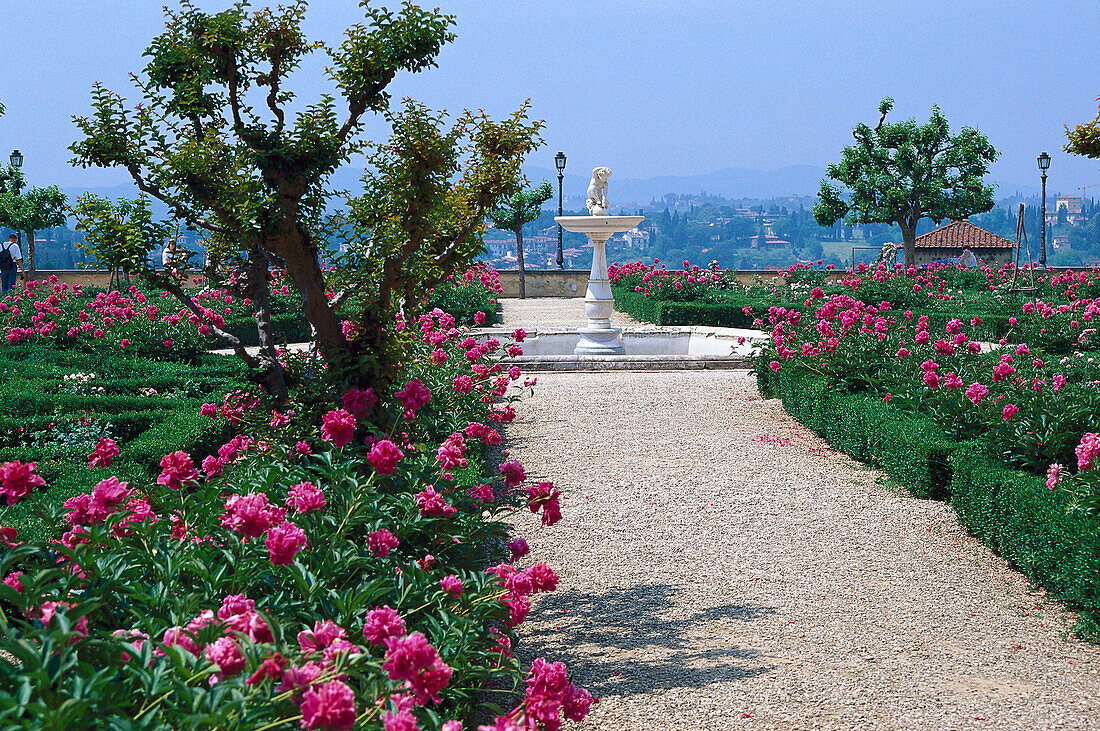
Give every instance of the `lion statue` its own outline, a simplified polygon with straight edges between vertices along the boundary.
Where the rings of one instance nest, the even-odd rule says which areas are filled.
[[[592,173],[592,178],[587,191],[586,205],[590,215],[599,216],[608,216],[607,186],[607,180],[613,174],[608,167],[596,167]]]

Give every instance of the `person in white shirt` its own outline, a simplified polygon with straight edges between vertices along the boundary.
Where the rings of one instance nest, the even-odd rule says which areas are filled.
[[[963,254],[959,257],[959,264],[964,267],[969,268],[975,268],[978,266],[978,262],[974,254],[968,248],[964,248]]]
[[[0,249],[0,294],[5,294],[15,285],[17,268],[24,281],[27,275],[23,266],[22,257],[17,235],[11,234]]]

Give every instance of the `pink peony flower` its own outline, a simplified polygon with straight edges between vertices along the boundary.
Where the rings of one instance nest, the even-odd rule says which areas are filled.
[[[530,553],[530,549],[524,538],[516,538],[507,544],[511,552],[511,561],[515,561],[520,558]]]
[[[218,415],[218,408],[216,404],[210,403],[205,403],[201,406],[200,413],[201,415],[212,419],[216,419]]]
[[[391,550],[399,545],[399,541],[389,529],[380,529],[367,535],[368,547],[373,556],[380,558],[385,558],[389,554]]]
[[[1100,455],[1100,434],[1094,433],[1087,433],[1083,435],[1081,440],[1075,451],[1078,458],[1078,471],[1083,471],[1092,468],[1095,464],[1099,453]]]
[[[392,474],[396,469],[397,465],[405,455],[393,442],[387,439],[382,439],[375,443],[368,454],[368,459],[374,470],[380,474]]]
[[[441,579],[440,584],[443,591],[455,597],[460,597],[463,592],[463,586],[462,582],[457,575],[451,574]]]
[[[202,462],[202,467],[208,481],[213,478],[219,476],[223,473],[225,462],[219,457],[212,455],[208,455]]]
[[[246,659],[241,652],[235,640],[227,636],[223,636],[210,645],[207,649],[205,654],[207,659],[218,666],[222,676],[235,676],[243,670],[247,663]]]
[[[246,538],[257,538],[270,528],[282,523],[285,518],[286,510],[269,504],[266,494],[260,493],[251,493],[242,495],[231,495],[226,499],[225,512],[220,521],[220,525]]]
[[[526,478],[525,470],[520,462],[513,460],[500,464],[499,470],[504,480],[505,487],[513,487],[522,483]]]
[[[975,405],[978,405],[989,392],[989,388],[978,382],[974,382],[966,389],[965,394],[968,399]]]
[[[294,557],[307,545],[307,539],[303,530],[292,522],[284,521],[270,528],[265,543],[269,553],[270,560],[273,565],[288,565],[293,562]]]
[[[341,448],[352,441],[356,425],[355,417],[347,411],[340,409],[327,412],[323,417],[322,430],[322,440],[331,441],[336,448]]]
[[[1061,480],[1064,466],[1058,463],[1052,463],[1049,467],[1047,473],[1047,479],[1046,484],[1049,489],[1053,490]]]
[[[545,562],[541,562],[529,568],[524,572],[530,578],[533,590],[536,592],[549,592],[555,590],[560,580],[556,573]]]
[[[463,434],[459,431],[450,435],[437,450],[437,460],[444,470],[467,467],[468,463],[465,457],[466,446]]]
[[[1004,420],[1011,420],[1018,411],[1018,407],[1013,404],[1007,404],[1003,409],[1002,414]]]
[[[289,662],[279,653],[277,652],[273,654],[265,657],[257,669],[246,681],[246,685],[256,685],[266,678],[281,678]]]
[[[446,687],[452,674],[452,669],[441,660],[436,650],[426,639],[422,633],[417,632],[404,637],[389,636],[384,642],[386,653],[382,668],[387,671],[391,680],[404,681],[413,692],[417,703],[440,702],[439,692]]]
[[[382,716],[383,727],[384,731],[419,731],[417,719],[410,711],[401,709],[395,712],[388,712]]]
[[[561,519],[560,504],[560,493],[551,482],[541,482],[536,485],[527,487],[530,511],[536,514],[541,507],[543,511],[542,520],[543,525],[550,526]]]
[[[300,454],[310,454],[312,450],[308,442],[302,441],[298,441],[295,446],[295,451]]]
[[[305,730],[324,729],[328,731],[344,731],[353,728],[357,714],[354,693],[351,688],[338,679],[308,688],[304,693],[300,707],[302,715],[301,725]]]
[[[473,389],[473,382],[470,376],[466,375],[461,375],[454,378],[452,389],[455,393],[467,394]]]
[[[405,408],[406,418],[411,418],[419,409],[430,401],[431,395],[431,391],[426,387],[422,383],[419,379],[413,379],[408,382],[403,390],[397,392],[395,395]]]
[[[90,468],[105,467],[109,467],[114,457],[118,456],[120,451],[116,441],[110,438],[105,437],[100,439],[93,451],[88,458]]]
[[[156,482],[173,490],[180,490],[186,483],[197,481],[199,476],[193,464],[191,456],[187,453],[182,451],[176,451],[166,455],[161,459],[160,464],[162,471]]]
[[[363,636],[371,644],[382,644],[387,638],[404,636],[407,630],[403,620],[397,611],[386,605],[368,612],[363,630]]]
[[[430,484],[426,489],[415,496],[416,502],[420,510],[421,517],[448,517],[456,513],[456,508],[447,503],[443,496],[438,494]]]
[[[9,506],[14,505],[27,496],[34,488],[42,486],[46,483],[43,478],[35,473],[37,462],[23,463],[16,460],[0,464],[0,496],[5,497]]]
[[[474,322],[479,325],[484,324],[486,320],[486,314],[482,311],[477,311],[474,316]]]
[[[336,641],[346,638],[346,630],[330,620],[315,622],[313,630],[302,630],[297,637],[300,648],[304,654],[308,654],[326,649]]]
[[[272,410],[272,417],[268,425],[273,428],[281,428],[289,424],[289,417],[286,415],[276,410]]]
[[[357,418],[364,418],[376,404],[378,399],[371,387],[363,390],[352,388],[343,394],[342,399],[342,403],[345,410],[349,412]]]
[[[322,510],[326,504],[326,499],[322,490],[312,483],[307,481],[291,486],[286,502],[287,506],[303,513]]]

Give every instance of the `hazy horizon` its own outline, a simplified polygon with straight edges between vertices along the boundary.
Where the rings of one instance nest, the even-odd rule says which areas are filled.
[[[955,131],[966,124],[984,132],[1003,157],[990,170],[990,179],[1014,186],[1039,187],[1035,157],[1044,149],[1052,155],[1048,190],[1080,194],[1076,186],[1100,183],[1098,162],[1064,154],[1064,127],[1095,118],[1097,85],[1084,77],[1100,62],[1100,6],[1077,0],[1051,7],[1015,0],[988,7],[962,9],[945,0],[912,3],[905,8],[872,2],[701,3],[607,0],[599,4],[438,0],[444,12],[457,14],[457,40],[442,51],[437,68],[418,75],[400,74],[390,88],[396,101],[407,95],[438,109],[481,108],[502,117],[530,97],[532,116],[546,120],[545,146],[528,158],[531,166],[553,169],[552,155],[561,148],[569,157],[568,174],[582,176],[595,165],[611,166],[619,180],[711,174],[733,168],[769,172],[799,165],[820,167],[837,160],[857,121],[876,122],[878,101],[885,95],[897,100],[891,119],[927,119],[931,106],[938,103]],[[0,72],[0,98],[9,110],[0,120],[0,153],[20,148],[29,185],[113,186],[129,179],[120,172],[70,168],[68,146],[78,135],[70,117],[90,113],[90,88],[97,80],[132,100],[136,97],[126,75],[143,67],[142,51],[164,25],[159,3],[85,1],[80,3],[40,2],[6,9],[0,35],[7,60]],[[313,0],[306,25],[310,35],[332,41],[362,13],[351,0]],[[319,79],[319,58],[293,84],[307,103],[328,87]],[[376,140],[387,131],[379,118],[368,123],[366,135]],[[202,0],[195,3],[208,11],[225,7],[226,1]]]

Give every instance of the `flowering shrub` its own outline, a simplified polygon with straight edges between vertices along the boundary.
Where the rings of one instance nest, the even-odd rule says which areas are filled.
[[[0,702],[17,725],[106,728],[123,726],[233,728],[443,728],[452,731],[471,716],[482,686],[527,680],[522,700],[496,720],[495,728],[557,729],[563,718],[582,719],[594,699],[569,681],[563,664],[539,660],[525,673],[510,651],[535,593],[554,590],[559,579],[547,565],[515,566],[522,544],[513,541],[512,556],[486,570],[485,561],[508,530],[500,519],[510,511],[533,509],[548,526],[560,519],[560,495],[549,482],[527,488],[522,464],[507,462],[495,477],[484,469],[485,450],[501,441],[496,425],[511,419],[518,371],[504,370],[499,358],[511,345],[475,341],[456,328],[452,317],[437,311],[417,323],[412,362],[392,396],[345,393],[318,415],[295,401],[273,416],[261,403],[230,394],[191,418],[231,425],[238,433],[205,459],[178,449],[162,456],[156,478],[120,480],[110,464],[128,444],[101,439],[88,452],[104,476],[91,490],[57,505],[42,504],[50,521],[69,527],[59,541],[35,544],[11,529],[0,530],[6,549],[0,559],[0,598],[7,621],[0,629],[0,645],[16,662],[0,664]],[[0,491],[13,503],[44,487],[35,465],[11,461],[0,465]],[[469,389],[454,389],[457,377],[469,379]]]

